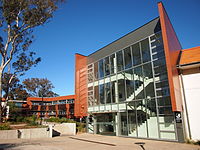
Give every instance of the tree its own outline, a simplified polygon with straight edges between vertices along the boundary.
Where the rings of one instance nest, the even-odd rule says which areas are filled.
[[[5,73],[3,74],[2,83],[2,88],[4,95],[3,94],[4,99],[9,100],[9,99],[16,100],[26,100],[29,95],[22,84],[20,84],[20,80],[15,76],[14,77],[13,74]],[[10,80],[11,78],[11,76],[13,76],[13,78],[14,79]]]
[[[28,91],[30,96],[35,97],[54,97],[59,95],[55,93],[52,90],[54,87],[52,83],[46,78],[40,78],[42,79],[37,78],[33,78],[29,79],[29,78],[23,81],[24,86],[27,90]]]
[[[0,54],[1,58],[0,71],[0,123],[2,116],[2,104],[1,106],[2,98],[2,79],[4,71],[9,65],[14,68],[14,72],[12,78],[15,74],[19,73],[21,76],[26,71],[39,62],[41,58],[34,59],[35,52],[29,52],[28,49],[34,37],[33,34],[33,29],[38,26],[42,25],[49,21],[53,17],[53,13],[57,8],[58,4],[64,0],[0,0],[0,27],[1,31],[0,42]]]

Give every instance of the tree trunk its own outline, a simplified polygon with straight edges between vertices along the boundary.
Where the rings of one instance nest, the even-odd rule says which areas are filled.
[[[0,124],[2,122],[3,114],[3,110],[2,97],[3,99],[2,94],[2,74],[3,76],[2,72],[3,72],[0,68]]]

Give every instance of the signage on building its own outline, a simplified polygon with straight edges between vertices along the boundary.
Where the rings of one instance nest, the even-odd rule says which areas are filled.
[[[175,112],[175,119],[176,123],[182,123],[182,121],[181,112]]]

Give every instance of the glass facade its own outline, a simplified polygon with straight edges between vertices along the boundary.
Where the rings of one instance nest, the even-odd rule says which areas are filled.
[[[120,50],[116,50],[116,52],[100,60],[89,65],[88,64],[88,72],[90,69],[90,65],[94,67],[92,74],[88,74],[88,89],[93,89],[93,98],[88,101],[88,111],[91,116],[93,121],[89,121],[89,124],[93,124],[94,129],[88,128],[89,132],[104,134],[112,132],[115,135],[117,135],[146,138],[161,139],[177,140],[176,127],[174,119],[174,115],[172,111],[170,97],[166,65],[165,57],[161,32],[158,32]],[[90,79],[92,75],[93,79]]]

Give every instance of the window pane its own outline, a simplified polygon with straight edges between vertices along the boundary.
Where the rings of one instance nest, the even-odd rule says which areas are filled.
[[[102,78],[104,77],[104,73],[103,64],[103,60],[100,60],[99,63],[99,77]]]
[[[127,137],[128,133],[127,120],[127,113],[125,112],[121,112],[120,114],[121,126],[120,124],[121,128],[120,134],[122,135],[126,135]]]
[[[132,65],[132,61],[131,50],[129,46],[128,48],[124,49],[124,57],[125,65],[125,69],[130,68]]]
[[[169,88],[168,87],[166,88],[156,89],[157,96],[169,96],[170,94]]]
[[[109,82],[105,84],[105,95],[106,103],[111,103],[111,97],[110,86],[110,82]]]
[[[156,83],[156,88],[164,88],[169,86],[168,81],[166,80],[164,81],[163,81]]]
[[[131,68],[129,71],[128,69],[125,73],[126,88],[127,97],[127,101],[129,101],[133,100],[135,96],[134,93],[134,83],[135,85],[134,81],[134,77],[132,76],[134,76],[133,71]]]
[[[104,63],[105,67],[104,65],[105,71],[105,76],[110,75],[110,66],[109,57],[106,57],[104,61]]]
[[[142,57],[143,63],[146,62],[150,61],[151,59],[150,55],[149,42],[148,38],[146,39],[142,41],[141,40],[141,45]]]
[[[145,100],[141,100],[136,102],[137,111],[138,131],[138,137],[147,137],[147,123],[146,125],[147,119],[146,109],[145,107],[146,103],[145,105],[146,101]]]
[[[89,83],[93,82],[94,78],[93,69],[93,65],[89,65],[88,68],[88,76],[87,80],[88,78],[88,83]]]
[[[98,62],[97,62],[95,63],[94,64],[94,80],[98,80]]]
[[[116,73],[116,61],[115,54],[112,54],[110,57],[110,63],[111,65],[110,70],[111,68],[110,73],[112,74]]]
[[[149,64],[145,64],[143,67],[144,84],[146,94],[146,98],[150,98],[155,97],[154,82],[153,78],[152,67],[151,63],[147,63]]]
[[[139,43],[135,43],[137,44],[132,45],[132,50],[133,60],[133,64],[134,66],[137,65],[141,64],[141,56]]]
[[[144,83],[143,78],[142,67],[140,66],[141,67],[136,67],[134,70],[134,74],[135,88],[135,98],[138,99],[144,99],[144,87],[143,89],[144,85],[143,86]]]
[[[157,101],[159,106],[171,106],[171,102],[170,97],[160,97],[162,98],[158,98]]]
[[[116,81],[112,81],[111,84],[112,98],[112,103],[115,103],[116,101],[115,97],[116,91],[115,93],[116,88],[115,87],[117,86],[117,82]]]
[[[147,110],[148,120],[147,118],[148,129],[149,137],[152,138],[158,138],[158,121],[157,116],[156,103],[155,99],[147,99]]]
[[[118,93],[119,101],[125,101],[125,86],[124,79],[119,79],[118,82]]]
[[[94,89],[94,105],[98,105],[99,103],[99,86],[95,86]]]
[[[128,112],[128,125],[129,129],[128,127],[129,130],[128,135],[131,136],[137,137],[137,119],[136,115],[137,116],[136,114],[135,101],[131,101],[133,102],[129,102],[127,106]]]
[[[173,114],[171,105],[170,107],[159,107],[159,115],[172,115]]]
[[[123,59],[123,55],[122,51],[120,51],[116,53],[117,55],[117,70],[118,72],[124,69]]]
[[[104,95],[104,84],[100,84],[102,85],[99,85],[99,95],[100,97],[99,96],[100,100],[100,104],[105,104]]]
[[[93,87],[88,87],[88,105],[91,106],[94,104],[94,98],[93,93],[94,95],[93,91]],[[58,102],[61,104],[63,104],[63,101]]]

